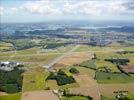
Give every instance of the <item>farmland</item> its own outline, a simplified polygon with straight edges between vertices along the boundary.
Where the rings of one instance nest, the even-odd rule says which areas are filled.
[[[39,68],[35,68],[33,69],[32,69],[24,74],[23,83],[22,91],[24,92],[27,91],[42,90],[44,90],[46,88],[45,84],[45,80],[48,76],[48,72],[47,72],[43,69]]]
[[[0,100],[134,100],[134,0],[0,0]]]
[[[99,84],[100,83],[133,83],[134,81],[134,79],[132,77],[125,75],[127,74],[119,73],[111,73],[101,72],[97,72],[96,74],[96,78]]]
[[[13,50],[13,45],[11,43],[1,42],[0,43],[0,51],[8,51]]]
[[[17,94],[12,94],[0,96],[0,100],[20,100],[21,98],[21,93],[15,93]]]
[[[62,100],[89,100],[85,97],[73,96],[75,97],[62,97]]]
[[[133,88],[134,88],[133,84],[134,82],[133,73],[129,76],[125,74],[120,71],[115,63],[110,63],[112,62],[105,61],[105,59],[116,58],[127,58],[131,61],[125,66],[130,66],[132,67],[134,61],[133,54],[127,53],[129,54],[118,54],[117,52],[124,50],[133,50],[133,47],[114,46],[116,45],[114,43],[112,46],[104,47],[93,47],[86,45],[80,45],[73,51],[68,53],[68,51],[69,51],[74,48],[75,48],[75,45],[71,45],[63,46],[52,49],[46,49],[38,47],[34,47],[22,50],[5,51],[1,51],[0,56],[0,60],[3,61],[12,61],[19,62],[23,63],[27,70],[26,72],[22,74],[23,76],[22,94],[21,98],[24,100],[28,100],[26,99],[33,96],[37,99],[44,99],[39,97],[41,96],[43,97],[47,95],[51,98],[55,98],[55,100],[59,98],[55,94],[54,96],[52,90],[60,90],[69,89],[70,93],[78,95],[79,94],[81,94],[85,96],[90,96],[94,98],[94,100],[98,100],[102,97],[102,100],[107,100],[109,97],[109,100],[114,100],[116,94],[113,93],[116,91],[128,91],[130,95],[131,94],[133,93]],[[74,83],[66,84],[60,86],[57,82],[57,80],[47,80],[47,79],[51,72],[58,73],[59,70],[62,70],[67,76],[68,77],[72,77],[77,81]],[[67,97],[63,96],[62,99],[65,100],[89,100],[85,97],[81,97],[77,96],[71,97]],[[63,56],[61,60],[57,62],[53,65],[52,69],[48,70],[43,68],[42,67],[49,64],[60,57]],[[77,72],[79,73],[74,74],[70,72],[70,68],[74,68],[79,71]],[[6,98],[10,98],[12,99],[14,97],[10,97],[10,93],[8,96],[7,94],[3,96],[0,96]],[[13,96],[17,98],[16,100],[20,100],[20,99],[17,94],[13,94]],[[35,93],[40,94],[40,96],[39,95],[35,95]],[[105,92],[109,90],[112,90],[108,92]],[[67,56],[66,53],[67,53],[69,54]]]

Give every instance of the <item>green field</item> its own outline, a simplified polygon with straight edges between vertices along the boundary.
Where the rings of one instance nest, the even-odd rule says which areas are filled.
[[[79,84],[77,83],[73,83],[60,86],[59,87],[56,81],[57,80],[47,80],[46,85],[46,87],[49,87],[51,89],[61,89],[72,88],[79,87]]]
[[[46,86],[45,81],[48,76],[48,72],[46,71],[42,68],[35,68],[29,71],[24,74],[23,83],[22,91],[25,92],[23,91],[27,91],[42,90],[46,88]]]
[[[58,54],[47,54],[33,55],[22,55],[16,54],[18,55],[8,56],[0,56],[0,61],[10,61],[23,62],[29,64],[30,62],[30,64],[34,63],[38,63],[39,65],[42,64],[40,65],[47,64],[52,61],[57,57],[60,55]]]
[[[115,43],[111,45],[106,47],[101,47],[97,46],[99,47],[95,47],[84,45],[82,45],[78,48],[77,48],[75,52],[88,52],[95,53],[97,57],[96,63],[94,64],[96,64],[96,68],[105,67],[109,68],[109,70],[110,68],[112,72],[120,72],[116,66],[115,64],[105,61],[104,60],[104,59],[109,58],[127,58],[131,61],[127,64],[134,65],[134,56],[133,52],[131,55],[130,53],[121,55],[115,52],[118,52],[116,51],[128,50],[133,51],[134,49],[134,47],[124,47],[116,43]]]
[[[63,46],[51,49],[47,49],[36,47],[31,48],[22,50],[12,51],[8,51],[2,52],[1,50],[8,49],[7,47],[11,47],[12,49],[12,45],[7,43],[0,43],[0,57],[0,61],[9,61],[24,62],[25,67],[29,67],[27,72],[24,73],[22,92],[28,91],[32,91],[50,89],[59,89],[74,88],[79,87],[85,83],[82,81],[78,83],[73,83],[60,86],[57,84],[56,80],[46,80],[49,74],[49,72],[39,67],[45,65],[46,65],[58,57],[67,52],[73,47],[73,45]],[[120,72],[116,65],[110,62],[105,61],[104,59],[113,58],[127,58],[130,60],[129,65],[134,65],[134,54],[129,54],[131,53],[125,54],[120,54],[116,53],[116,51],[125,50],[134,50],[134,47],[123,47],[117,44],[113,44],[108,47],[95,47],[82,45],[78,48],[73,53],[85,52],[87,53],[96,54],[97,59],[94,60],[90,59],[81,63],[76,66],[71,66],[65,67],[61,70],[68,76],[74,76],[74,74],[70,73],[69,70],[71,67],[75,67],[79,72],[80,75],[86,75],[93,78],[96,77],[97,82],[103,84],[109,84],[128,83],[134,83],[134,75],[132,74],[131,73],[131,77],[125,74]],[[2,96],[1,95],[0,100],[20,100],[21,93],[16,93],[18,94],[13,94]],[[67,97],[63,96],[61,100],[89,100],[85,97],[75,96],[71,97]],[[102,100],[115,100],[110,97],[104,96],[102,96]],[[99,70],[101,70],[106,71],[102,69],[105,67],[112,70],[110,71],[112,72],[103,72]]]
[[[105,96],[101,96],[101,100],[116,100],[114,98],[110,98]]]
[[[89,100],[89,99],[85,97],[76,96],[68,97],[64,97],[63,95],[62,100]]]
[[[95,75],[95,71],[91,69],[84,67],[82,67],[76,66],[76,68],[80,73],[81,75],[85,75],[86,73],[86,75],[94,77]]]
[[[40,51],[38,52],[43,53],[63,53],[67,52],[73,47],[75,46],[71,45],[67,45],[65,46],[61,46],[56,48],[50,49],[40,49]]]
[[[21,100],[21,93],[14,93],[16,94],[12,94],[1,96],[0,95],[0,100]]]
[[[1,42],[0,40],[0,51],[9,51],[13,49],[13,45],[11,43]]]
[[[131,77],[123,73],[115,73],[109,72],[109,73],[97,71],[96,74],[96,78],[98,83],[106,83],[104,84],[108,83],[106,84],[111,83],[134,83],[134,78]]]
[[[94,69],[96,69],[95,60],[87,60],[89,61],[85,61],[78,65],[81,67],[84,67]]]

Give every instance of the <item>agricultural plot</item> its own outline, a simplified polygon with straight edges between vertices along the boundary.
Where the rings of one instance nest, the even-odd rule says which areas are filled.
[[[98,83],[106,83],[104,84],[108,83],[106,84],[115,83],[134,83],[134,78],[131,77],[123,73],[119,73],[107,72],[103,72],[97,71],[96,74],[96,79]]]
[[[105,96],[101,96],[101,100],[116,100],[114,98],[110,98]]]
[[[46,85],[45,87],[45,81],[48,76],[48,72],[46,71],[42,68],[35,68],[28,71],[29,72],[24,73],[23,84],[22,90],[23,92],[28,91],[42,90],[45,89]]]
[[[63,95],[62,100],[90,100],[86,97],[75,96],[69,97],[64,97]]]
[[[118,58],[125,58],[126,60],[126,58],[130,60],[131,61],[127,64],[133,65],[134,61],[134,58],[132,54],[128,54],[122,55],[118,54],[115,52],[108,52],[110,53],[104,52],[98,52],[96,53],[97,57],[96,64],[97,68],[103,67],[107,67],[107,68],[111,69],[112,72],[120,72],[116,65],[117,64],[110,63],[112,62],[105,61],[105,59]]]
[[[60,61],[57,63],[60,64],[67,66],[70,66],[81,63],[82,62],[90,59],[91,58],[91,54],[86,52],[81,52],[77,53],[73,52],[73,53],[64,58]]]
[[[134,51],[134,47],[132,45],[131,47],[129,46],[125,47],[120,47],[124,50],[130,51]]]
[[[87,75],[76,75],[75,78],[78,83],[80,86],[80,87],[75,88],[71,88],[70,91],[72,94],[81,94],[85,96],[90,96],[94,99],[92,100],[100,100],[100,96],[96,81],[91,77],[90,77]]]
[[[76,66],[75,68],[78,70],[81,75],[88,75],[90,77],[94,78],[95,74],[95,71],[91,69],[83,67]]]
[[[0,51],[9,51],[13,49],[13,45],[11,43],[1,42],[0,40]]]
[[[104,59],[111,58],[127,58],[131,61],[127,64],[132,67],[133,67],[134,63],[134,54],[118,54],[117,51],[126,50],[133,50],[133,48],[125,47],[112,46],[106,47],[94,47],[82,45],[79,47],[77,49],[61,60],[54,65],[53,68],[57,70],[63,68],[65,68],[61,70],[68,76],[72,76],[76,81],[75,83],[67,84],[59,86],[56,80],[49,80],[45,81],[48,76],[50,74],[43,69],[37,68],[38,66],[42,66],[46,64],[46,65],[53,61],[58,57],[67,52],[74,46],[70,45],[66,47],[63,46],[52,49],[43,49],[36,47],[28,49],[15,51],[1,52],[0,55],[0,61],[15,61],[22,62],[24,63],[26,67],[30,67],[28,71],[24,74],[22,91],[23,93],[23,98],[24,100],[28,100],[29,97],[35,99],[42,100],[47,96],[49,96],[50,100],[52,96],[52,100],[57,100],[59,99],[52,94],[50,90],[48,95],[44,95],[47,94],[47,93],[45,89],[64,89],[69,88],[73,94],[81,94],[89,96],[91,96],[96,99],[93,100],[98,100],[100,99],[100,95],[103,95],[101,100],[112,100],[113,96],[114,96],[113,92],[119,90],[129,91],[130,93],[134,93],[133,89],[134,89],[133,85],[134,81],[134,75],[132,74],[129,76],[120,72],[116,65],[110,62],[105,61]],[[87,98],[74,96],[76,97],[64,97],[61,99],[66,100],[87,100]],[[68,71],[72,67],[76,68],[79,72],[78,74],[73,74]],[[105,66],[107,69],[111,69],[111,72],[101,72],[101,71]],[[20,97],[17,95],[13,97],[12,96],[10,100],[21,100],[19,99],[15,99]],[[91,59],[93,54],[96,54],[97,59],[93,60]],[[6,96],[1,100],[6,100]],[[96,77],[96,80],[93,78]],[[110,86],[105,86],[105,85],[109,85]],[[41,99],[40,96],[43,97]]]
[[[116,65],[109,62],[107,62],[103,60],[97,60],[96,63],[97,69],[102,69],[100,68],[107,67],[105,68],[111,69],[112,72],[120,72]]]
[[[75,52],[105,52],[103,51],[108,52],[110,52],[118,50],[120,50],[119,46],[118,48],[109,47],[111,46],[106,47],[92,46],[85,45],[81,45],[80,47],[75,50]]]
[[[42,49],[39,51],[37,52],[42,53],[65,53],[70,50],[70,49],[74,47],[74,45],[69,45],[65,46],[61,46],[53,49]]]
[[[47,64],[52,61],[57,57],[60,55],[58,54],[52,54],[48,55],[50,54],[46,54],[34,55],[35,54],[31,55],[33,54],[29,55],[22,55],[16,54],[18,55],[6,56],[2,56],[0,57],[0,61],[10,61],[21,62],[25,64],[26,62],[26,64],[37,63],[39,65]]]
[[[60,86],[57,84],[56,80],[47,80],[46,83],[46,87],[50,88],[51,89],[61,89],[72,88],[79,87],[79,84],[77,83],[73,83]]]
[[[104,59],[111,58],[127,58],[131,61],[127,64],[133,65],[134,63],[134,54],[129,54],[121,55],[117,53],[116,52],[124,50],[133,50],[133,47],[129,48],[131,47],[123,47],[120,45],[114,44],[112,45],[111,45],[107,47],[94,47],[83,45],[82,45],[74,51],[77,52],[86,52],[95,53],[97,56],[96,64],[96,68],[106,67],[110,69],[112,70],[110,71],[116,72],[120,72],[115,64],[113,64],[109,62],[104,61]]]
[[[40,54],[37,52],[41,49],[37,47],[35,47],[33,48],[23,50],[19,50],[15,52],[16,57],[18,55],[27,55],[36,54]]]
[[[67,88],[78,87],[79,86],[75,79],[74,79],[72,74],[69,72],[67,71],[69,70],[63,69],[61,71],[60,69],[57,73],[53,73],[51,72],[48,77],[46,82],[46,86],[51,89],[63,89]]]
[[[92,69],[96,69],[95,60],[89,60],[85,61],[79,64],[80,67],[84,67]]]
[[[21,93],[14,93],[16,94],[11,94],[0,96],[0,100],[21,100]]]
[[[126,65],[124,66],[119,67],[125,72],[128,73],[134,73],[134,66],[128,65]]]
[[[134,84],[133,83],[129,83],[125,84],[119,83],[121,84],[99,84],[99,90],[101,94],[102,95],[109,98],[115,98],[115,97],[117,94],[117,92],[122,91],[126,91],[126,92],[129,96],[134,98],[133,95],[134,97]]]
[[[58,96],[57,96],[54,94],[53,93],[51,90],[45,90],[47,91],[41,90],[43,91],[35,91],[22,93],[22,99],[20,100],[59,100]]]

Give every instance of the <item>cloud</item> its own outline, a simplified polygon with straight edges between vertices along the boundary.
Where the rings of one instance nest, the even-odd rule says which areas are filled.
[[[12,8],[8,8],[0,7],[0,14],[1,16],[6,15],[13,14],[17,13],[19,9],[18,9],[14,7]]]
[[[34,1],[26,1],[22,3],[23,4],[19,6],[21,7],[13,7],[6,9],[6,12],[11,14],[19,12],[30,13],[40,15],[73,15],[78,15],[95,16],[111,15],[115,15],[130,14],[134,13],[134,1],[126,0],[111,0],[107,1],[103,0],[102,1],[98,0],[92,1],[83,0],[74,1],[76,0],[64,1],[60,1],[60,2],[52,0],[36,0]],[[2,15],[5,9],[4,8],[0,8],[0,12]]]
[[[64,6],[63,9],[63,13],[66,14],[80,14],[89,15],[93,15],[98,13],[99,14],[100,13],[100,9],[98,9],[98,6],[100,5],[96,5],[94,2],[88,1],[81,2],[83,1],[79,2],[78,2],[74,4],[71,4],[67,2]]]
[[[79,1],[79,2],[72,4],[68,2],[63,6],[63,13],[66,14],[77,14],[90,15],[94,15],[109,14],[117,14],[117,13],[119,14],[125,11],[126,11],[126,7],[122,4],[125,2],[121,1],[100,1],[102,2],[98,1]]]
[[[0,16],[4,14],[4,7],[0,7]]]
[[[53,4],[48,1],[36,1],[34,2],[30,1],[28,2],[27,2],[21,6],[21,9],[30,13],[38,14],[42,14],[46,15],[51,14],[60,14],[60,13],[59,9],[55,8]]]
[[[123,4],[128,10],[134,10],[134,1],[130,1]]]

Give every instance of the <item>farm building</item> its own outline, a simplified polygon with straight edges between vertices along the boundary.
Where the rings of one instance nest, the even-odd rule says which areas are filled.
[[[8,71],[12,71],[14,68],[15,67],[21,64],[17,62],[10,62],[6,61],[8,62],[0,62],[0,70]]]

